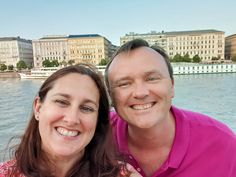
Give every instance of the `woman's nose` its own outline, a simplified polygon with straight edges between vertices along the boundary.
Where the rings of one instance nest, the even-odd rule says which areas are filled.
[[[63,120],[69,124],[71,125],[75,124],[79,124],[80,122],[80,115],[78,109],[79,108],[70,108],[72,109],[68,109],[65,114]]]

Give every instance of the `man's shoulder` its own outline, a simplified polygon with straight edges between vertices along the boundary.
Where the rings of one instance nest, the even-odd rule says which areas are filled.
[[[187,122],[190,126],[192,133],[202,134],[201,133],[205,134],[205,136],[210,135],[214,136],[212,137],[225,138],[234,142],[236,142],[236,136],[234,132],[225,124],[214,118],[209,116],[202,113],[192,111],[184,109],[173,107],[172,109],[177,120],[178,119],[183,119],[180,121],[184,121]]]
[[[121,117],[119,115],[115,110],[111,110],[113,111],[110,111],[110,123],[112,127],[113,131],[118,136],[123,136],[121,137],[125,136],[126,132],[127,134],[126,129],[128,125],[126,121]]]
[[[110,113],[110,122],[112,126],[117,126],[117,124],[123,122],[121,123],[125,123],[125,121],[119,116],[115,110],[111,110]]]

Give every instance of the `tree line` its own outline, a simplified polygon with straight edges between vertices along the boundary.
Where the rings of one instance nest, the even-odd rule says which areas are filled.
[[[200,59],[199,55],[192,56],[194,57],[192,58],[190,57],[188,53],[183,56],[179,55],[181,54],[176,54],[171,60],[171,62],[190,62],[197,63],[201,62],[201,57]]]
[[[201,62],[201,57],[200,59],[199,55],[196,55],[191,58],[188,53],[183,56],[179,55],[181,54],[177,54],[169,61],[174,62],[190,62],[197,63]],[[69,60],[68,62],[64,61],[60,62],[58,60],[54,60],[50,61],[49,59],[46,59],[42,62],[42,66],[45,67],[54,67],[71,65],[75,64],[75,61],[73,60]],[[25,62],[22,60],[21,60],[17,62],[16,67],[17,70],[30,69],[32,69],[32,66],[27,66]],[[7,65],[3,63],[0,63],[0,71],[3,71],[7,70],[12,71],[14,70],[14,66],[12,65]],[[101,59],[100,63],[99,61],[99,65],[107,65],[107,64],[109,61],[109,59],[107,58],[103,59]],[[234,62],[236,62],[236,55],[235,55],[230,59]],[[220,59],[216,57],[214,57],[210,60],[215,61]]]
[[[17,62],[16,67],[17,70],[28,69],[26,68],[30,69],[33,67],[31,65],[27,66],[25,62],[22,60],[21,60]],[[14,66],[12,65],[7,65],[3,63],[0,63],[0,71],[5,71],[6,70],[13,71],[14,70]]]

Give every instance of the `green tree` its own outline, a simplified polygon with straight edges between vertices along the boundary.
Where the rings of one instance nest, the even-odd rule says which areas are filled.
[[[4,64],[0,64],[0,69],[1,71],[5,71],[7,68],[8,67]]]
[[[27,66],[28,69],[32,69],[33,67],[32,63]]]
[[[14,66],[12,65],[8,65],[8,70],[11,70],[11,72],[14,68]]]
[[[198,63],[201,62],[201,57],[200,59],[199,55],[195,55],[192,60],[194,63]]]
[[[64,60],[58,64],[61,66],[67,66],[67,62]]]
[[[27,67],[26,63],[22,60],[18,61],[20,62],[17,62],[16,66],[18,70],[26,69]]]
[[[50,61],[49,59],[45,59],[42,63],[43,67],[58,67],[59,65],[59,64],[58,60],[54,60]]]
[[[231,60],[234,62],[236,62],[236,55],[232,56]]]
[[[180,54],[176,54],[171,61],[174,62],[182,62],[182,56]]]
[[[58,60],[52,60],[51,63],[51,67],[58,67],[59,65],[59,64]]]
[[[75,62],[75,60],[69,60],[68,63],[69,65],[73,65]]]
[[[211,61],[212,59],[212,61],[216,61],[220,59],[217,57],[212,57]]]
[[[42,63],[43,67],[51,67],[51,63],[49,59],[45,59]]]
[[[108,65],[106,64],[110,61],[109,60],[105,58],[106,59],[101,59],[100,63],[98,64],[100,65],[104,65],[102,66],[106,65]]]
[[[188,53],[186,53],[183,57],[183,62],[191,62],[191,59]]]

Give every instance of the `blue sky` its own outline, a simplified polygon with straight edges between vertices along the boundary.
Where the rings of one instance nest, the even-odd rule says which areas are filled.
[[[148,0],[63,0],[5,0],[1,2],[0,19],[0,37],[17,36],[28,39],[38,39],[46,35],[81,34],[86,34],[95,33],[104,36],[114,44],[119,45],[119,38],[129,32],[144,33],[152,31],[180,31],[189,30],[212,29],[220,30],[224,31],[226,36],[236,33],[236,14],[235,10],[236,4],[236,0]]]

